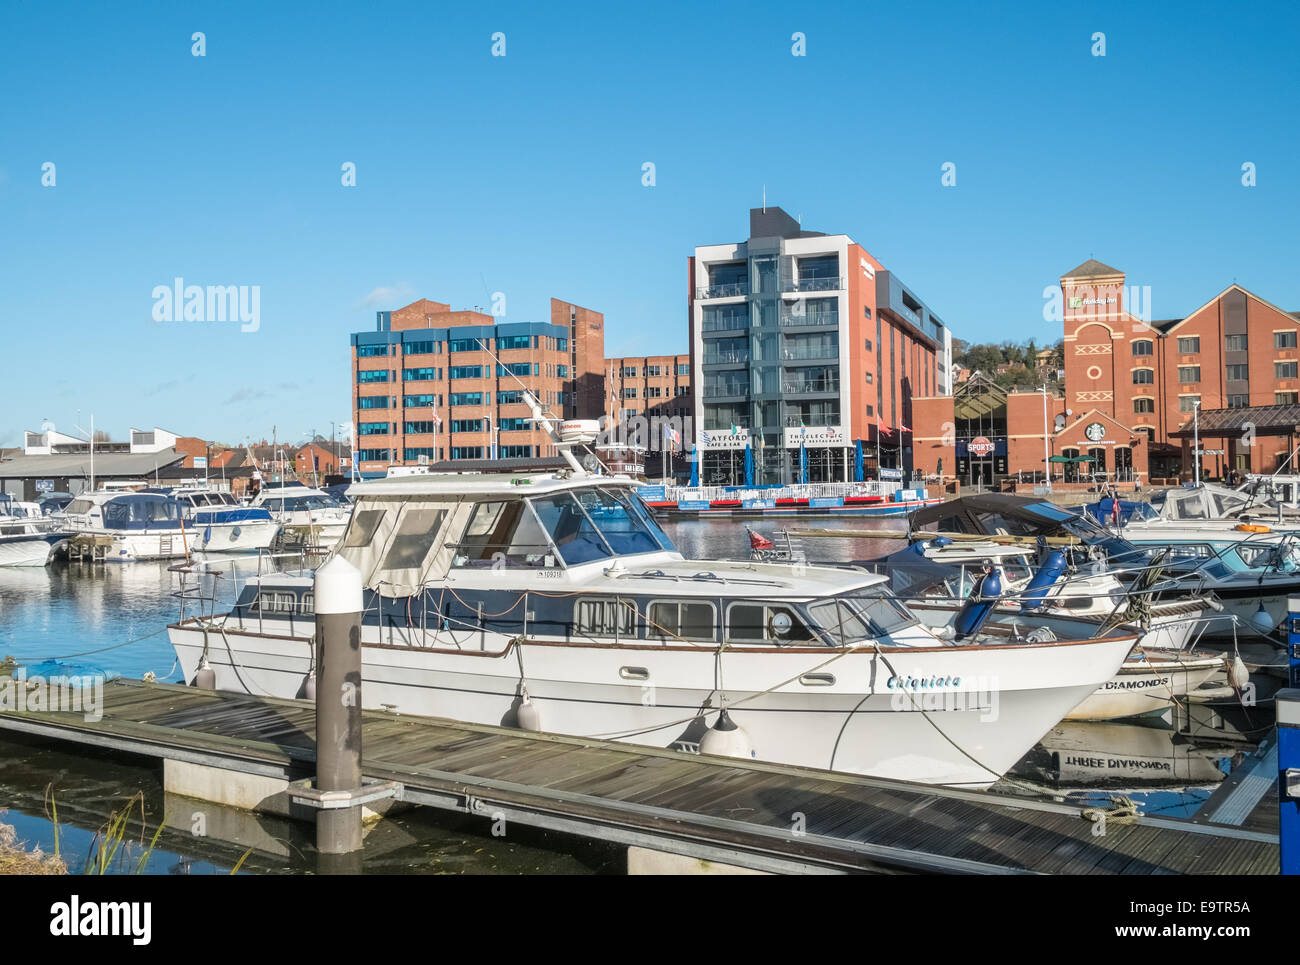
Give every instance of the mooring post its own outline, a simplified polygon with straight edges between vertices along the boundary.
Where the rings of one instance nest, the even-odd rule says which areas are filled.
[[[1280,816],[1279,821],[1280,870],[1282,874],[1300,875],[1300,689],[1288,688],[1277,691],[1276,697]]]
[[[336,555],[315,572],[314,583],[317,676],[316,707],[317,761],[316,790],[326,796],[340,792],[354,802],[349,806],[322,807],[317,814],[317,850],[324,855],[349,854],[361,850],[362,806],[354,800],[360,794],[362,782],[362,743],[361,688],[362,657],[361,636],[362,589],[360,572],[346,560]]]

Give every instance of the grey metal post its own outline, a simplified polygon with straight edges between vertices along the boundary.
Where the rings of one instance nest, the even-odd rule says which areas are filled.
[[[361,672],[362,668],[361,627],[362,593],[360,572],[341,556],[335,556],[317,570],[313,583],[317,648],[317,764],[316,787],[319,792],[358,792],[362,785]],[[322,809],[317,814],[317,850],[323,854],[345,854],[361,850],[361,807],[357,806]]]

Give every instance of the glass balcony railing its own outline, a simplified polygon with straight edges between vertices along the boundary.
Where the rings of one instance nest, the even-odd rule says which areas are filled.
[[[838,410],[825,411],[813,410],[803,414],[786,415],[783,421],[784,427],[815,426],[832,425],[838,423],[840,418]]]
[[[839,393],[839,379],[797,380],[787,380],[782,383],[782,387],[785,394],[790,395],[821,393]]]
[[[782,312],[780,320],[781,325],[785,327],[838,327],[838,313],[828,312],[807,312],[800,314],[789,312]]]
[[[733,282],[717,284],[696,288],[696,299],[704,299],[743,296],[749,294],[749,283],[745,281]]]
[[[781,360],[788,361],[819,360],[838,359],[838,345],[815,346],[804,346],[786,347],[781,350]]]
[[[718,317],[704,316],[702,323],[702,332],[708,332],[742,330],[748,328],[749,318],[747,314]]]
[[[747,383],[738,383],[706,384],[703,388],[703,398],[720,398],[727,397],[738,398],[747,397],[748,393]]]
[[[704,364],[708,365],[723,364],[745,364],[749,362],[750,356],[748,352],[706,352],[703,359]]]
[[[838,291],[845,287],[843,276],[821,276],[819,277],[787,278],[782,281],[782,290],[786,292],[815,292]]]

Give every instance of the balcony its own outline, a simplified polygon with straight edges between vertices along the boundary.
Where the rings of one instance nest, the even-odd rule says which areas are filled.
[[[780,318],[780,326],[794,328],[817,327],[838,327],[838,312],[806,312],[799,314],[791,312],[782,312]]]
[[[783,393],[787,395],[803,395],[825,393],[839,393],[840,384],[838,379],[794,379],[784,381],[782,385]]]
[[[782,361],[800,361],[835,360],[839,358],[838,351],[838,344],[828,346],[811,346],[787,347],[782,349],[781,355]]]
[[[701,300],[707,299],[744,296],[749,294],[749,285],[748,281],[735,282],[718,284],[696,288],[696,298]]]
[[[708,365],[748,364],[750,357],[748,352],[706,352],[703,358],[703,364]]]
[[[720,317],[703,317],[701,328],[702,333],[743,331],[749,327],[749,318],[748,314]]]
[[[740,382],[706,385],[702,388],[702,397],[706,399],[733,399],[742,400],[748,398],[749,392],[747,383]]]
[[[786,292],[796,292],[801,293],[838,291],[845,288],[845,279],[841,276],[788,278],[782,280],[781,291]]]
[[[783,420],[784,427],[795,428],[802,426],[821,426],[838,424],[840,417],[838,410],[829,411],[811,411],[805,414],[786,415]]]

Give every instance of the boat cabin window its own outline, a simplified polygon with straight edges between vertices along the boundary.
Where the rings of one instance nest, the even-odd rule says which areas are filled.
[[[778,643],[801,642],[813,639],[813,635],[802,617],[792,607],[754,603],[735,603],[728,608],[728,641],[751,642],[774,642]]]
[[[179,506],[173,501],[164,497],[142,496],[136,496],[123,499],[112,499],[103,505],[103,518],[105,526],[111,528],[122,528],[134,525],[144,525],[161,522],[174,522],[179,520]]]
[[[716,610],[712,602],[658,601],[650,603],[648,617],[648,636],[666,643],[676,640],[702,640],[713,641],[715,637]]]
[[[1203,503],[1200,491],[1173,498],[1174,510],[1174,518],[1181,519],[1207,519],[1209,515]]]
[[[1225,515],[1242,508],[1246,505],[1247,500],[1239,496],[1224,494],[1216,494],[1214,496],[1216,507],[1219,515]]]
[[[285,497],[276,497],[265,500],[264,507],[274,512],[293,512],[322,510],[338,508],[339,504],[330,497],[322,494]]]
[[[393,537],[380,568],[384,570],[416,568],[427,556],[441,528],[446,514],[446,510],[419,509],[406,511],[401,518],[397,531]]]
[[[75,499],[65,507],[67,515],[81,515],[89,513],[94,507],[94,503],[89,499]]]
[[[356,547],[369,545],[377,528],[385,515],[385,510],[359,510],[351,521],[343,546],[348,547]]]
[[[311,592],[304,593],[301,603],[293,591],[260,591],[249,606],[249,610],[267,613],[312,613],[314,606],[314,598]]]
[[[474,506],[464,534],[456,545],[452,566],[475,568],[492,566],[519,567],[556,567],[557,560],[544,531],[524,499],[479,502]]]
[[[1207,544],[1173,544],[1170,548],[1169,560],[1207,559],[1215,555],[1213,549]]]
[[[618,598],[578,600],[575,609],[575,634],[582,636],[604,638],[637,638],[637,612],[634,601]]]
[[[862,590],[855,593],[812,604],[808,611],[822,628],[825,635],[833,645],[843,645],[884,635],[914,625],[917,621],[913,614],[898,602],[870,590]]]

